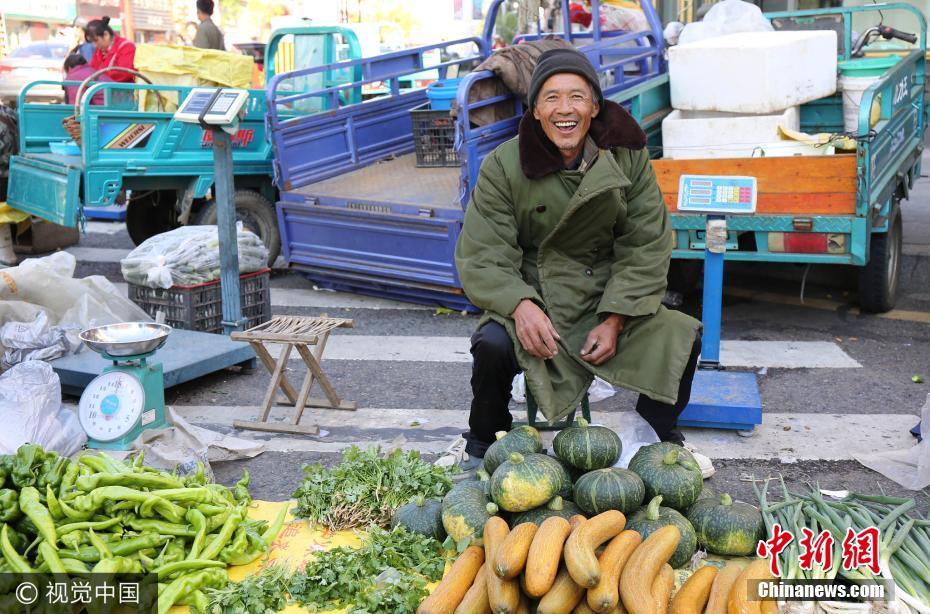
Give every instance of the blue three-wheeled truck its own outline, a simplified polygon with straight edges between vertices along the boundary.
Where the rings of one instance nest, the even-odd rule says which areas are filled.
[[[471,71],[460,80],[456,95],[456,115],[443,120],[452,127],[446,140],[454,155],[452,166],[419,168],[415,151],[415,108],[428,102],[427,90],[401,90],[398,83],[405,75],[431,67],[445,75],[487,58],[497,10],[503,0],[494,1],[482,36],[277,75],[267,85],[268,124],[274,148],[275,177],[281,198],[276,205],[286,261],[320,286],[468,309],[452,258],[469,197],[485,154],[516,134],[524,103],[508,92],[476,101],[482,82],[494,78],[490,71]],[[901,48],[900,58],[863,94],[855,150],[847,154],[793,158],[750,158],[698,160],[662,160],[661,122],[671,111],[662,27],[649,1],[641,1],[647,29],[639,32],[601,32],[596,17],[592,33],[555,33],[576,45],[596,66],[606,96],[625,105],[646,129],[656,171],[673,219],[676,242],[673,257],[683,261],[700,259],[704,251],[704,217],[677,212],[678,179],[681,174],[750,175],[758,178],[759,204],[756,214],[730,221],[727,260],[853,265],[860,268],[859,299],[864,310],[887,311],[894,306],[901,263],[901,199],[907,197],[919,170],[927,113],[925,86],[926,22],[917,9],[901,4],[768,14],[776,29],[832,29],[838,32],[838,58],[848,62],[855,48],[854,29],[879,24],[881,11],[912,14],[916,45]],[[809,133],[843,133],[843,100],[839,93],[801,106],[801,129]],[[308,91],[293,87],[292,83],[330,70],[360,68],[360,81]],[[390,95],[349,105],[338,102],[340,93],[376,81],[390,82]],[[329,101],[331,110],[321,114],[293,114],[294,107],[311,100]],[[474,118],[492,105],[497,111],[494,122],[478,124]],[[443,60],[428,66],[423,57],[438,48]]]

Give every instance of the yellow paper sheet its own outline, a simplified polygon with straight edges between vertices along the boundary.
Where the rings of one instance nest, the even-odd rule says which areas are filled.
[[[278,537],[271,545],[270,551],[265,557],[247,565],[227,568],[230,580],[237,582],[242,581],[246,576],[256,574],[267,565],[276,564],[285,564],[293,570],[302,568],[317,552],[329,550],[342,546],[359,547],[365,532],[349,530],[332,532],[322,527],[315,527],[305,520],[295,518],[289,511],[283,528]],[[284,506],[295,508],[296,501],[275,502],[255,501],[249,510],[248,518],[273,522]],[[290,614],[306,612],[304,608],[291,605],[281,611]],[[170,614],[182,614],[190,610],[186,607],[173,607]],[[428,589],[433,590],[438,583],[430,584]],[[343,609],[331,611],[340,613],[347,611]]]

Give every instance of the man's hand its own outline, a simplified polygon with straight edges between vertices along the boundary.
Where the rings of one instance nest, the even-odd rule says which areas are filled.
[[[517,337],[524,349],[533,356],[542,359],[552,359],[558,352],[557,342],[560,337],[545,312],[535,303],[529,299],[524,299],[518,305],[511,315],[515,322]]]
[[[600,365],[613,357],[616,353],[617,340],[625,325],[626,317],[619,314],[611,314],[607,319],[592,330],[587,337],[580,354],[582,359],[594,365]]]

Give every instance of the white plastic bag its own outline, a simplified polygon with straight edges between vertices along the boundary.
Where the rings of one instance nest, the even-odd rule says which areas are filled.
[[[74,349],[68,337],[68,331],[79,331],[79,326],[57,327],[50,327],[47,314],[40,311],[32,322],[10,321],[0,327],[0,346],[7,348],[0,359],[0,371],[10,368],[14,365],[29,360],[51,361],[70,352]]]
[[[76,265],[75,256],[62,250],[45,257],[26,259],[17,267],[0,270],[0,322],[31,322],[42,312],[46,313],[50,325],[66,328],[71,346],[80,349],[79,331],[91,327],[114,323],[152,320],[140,307],[133,303],[112,283],[102,276],[97,275],[84,278],[73,278]]]
[[[678,39],[678,44],[682,45],[713,37],[742,32],[758,32],[775,30],[757,5],[741,0],[723,0],[711,7],[702,21],[689,24],[684,27]]]
[[[602,31],[612,31],[641,32],[649,29],[648,22],[641,10],[602,4],[600,7],[600,18]]]
[[[622,447],[622,455],[614,467],[627,468],[632,457],[643,446],[658,442],[659,440],[653,428],[635,411],[627,411],[614,415],[617,417],[615,431],[621,439]]]
[[[524,373],[520,371],[514,378],[512,383],[511,396],[513,401],[521,404],[526,402],[526,389]]]
[[[122,274],[128,282],[149,287],[166,289],[176,285],[195,285],[213,281],[220,278],[219,236],[217,226],[184,226],[152,237],[146,240],[121,261]],[[243,228],[242,223],[237,223],[237,237],[240,273],[255,272],[265,267],[268,259],[268,250],[257,235]]]
[[[615,390],[611,384],[604,380],[596,376],[594,380],[589,387],[588,394],[590,402],[598,402],[614,396]]]
[[[865,466],[885,476],[906,488],[913,490],[920,490],[930,486],[930,393],[921,411],[921,433],[923,437],[922,441],[907,449],[856,455],[856,459]]]
[[[27,361],[14,366],[0,376],[0,418],[5,426],[0,432],[0,454],[14,454],[19,446],[29,442],[39,445],[48,451],[54,451],[64,456],[70,456],[78,452],[86,442],[87,438],[75,413],[61,404],[61,391],[59,378],[50,365],[40,361]]]
[[[597,402],[608,398],[614,395],[615,391],[612,385],[596,376],[589,388],[588,393],[590,402]],[[511,396],[513,401],[521,404],[526,402],[526,387],[524,373],[520,372],[513,379],[511,391]]]

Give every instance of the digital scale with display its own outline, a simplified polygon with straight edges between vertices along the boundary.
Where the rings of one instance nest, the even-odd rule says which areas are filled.
[[[178,331],[166,350],[165,364],[153,362],[153,354],[165,345],[172,330],[169,326],[147,322],[130,322],[103,326],[82,331],[80,339],[108,363],[101,371],[99,362],[80,354],[59,358],[53,366],[70,389],[82,389],[79,406],[79,420],[88,437],[88,447],[127,450],[143,430],[167,427],[164,397],[166,373],[174,384],[236,364],[254,365],[254,353],[225,337],[196,331]],[[238,249],[235,214],[232,198],[234,191],[230,130],[235,131],[248,96],[247,90],[193,88],[174,115],[179,121],[196,123],[213,133],[215,182],[214,193],[217,209],[224,330],[228,333],[243,327],[240,299]]]
[[[83,331],[79,336],[85,345],[112,363],[87,385],[80,398],[78,415],[81,425],[88,437],[87,447],[118,450],[127,449],[143,430],[167,427],[164,399],[164,379],[161,363],[150,362],[151,357],[166,341],[172,329],[166,325],[143,322],[131,322],[101,326]]]
[[[761,401],[755,374],[744,372],[727,372],[720,363],[720,347],[724,259],[727,246],[726,216],[754,214],[756,205],[757,186],[755,177],[682,175],[680,179],[678,212],[706,214],[703,302],[702,310],[703,334],[700,367],[695,375],[690,402],[679,418],[679,425],[730,429],[750,433],[762,420]]]
[[[231,134],[235,133],[238,126],[238,119],[248,98],[248,90],[222,88],[193,88],[180,105],[174,116],[179,121],[199,124],[203,130],[212,131],[215,181],[214,188],[214,199],[216,203],[220,259],[220,274],[224,332],[228,334],[234,331],[243,329],[246,319],[242,317],[239,280],[238,239],[236,228],[235,206],[233,202],[234,192],[232,148]]]

